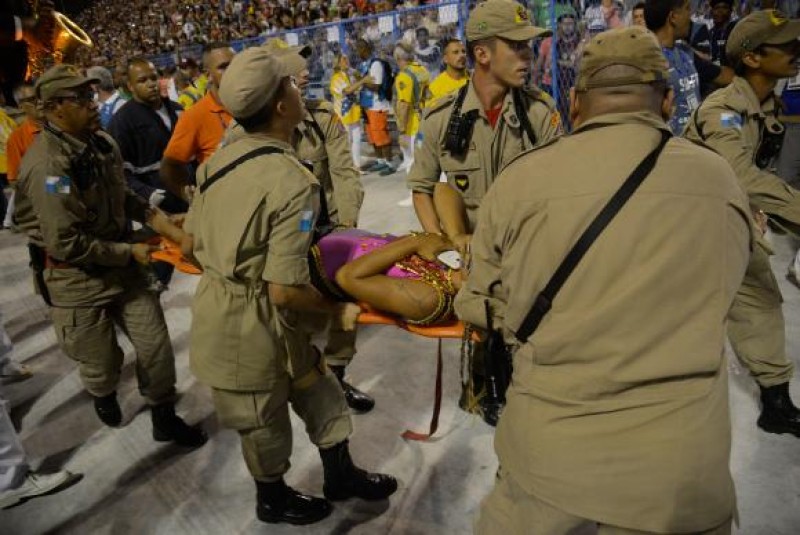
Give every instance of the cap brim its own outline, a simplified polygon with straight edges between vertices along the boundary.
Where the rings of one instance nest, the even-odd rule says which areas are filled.
[[[763,44],[782,44],[790,42],[799,38],[800,36],[800,20],[790,20],[783,26],[779,32],[763,42]]]
[[[497,34],[498,37],[513,41],[525,41],[540,38],[548,37],[552,35],[552,31],[547,29],[533,26],[527,26],[518,28]]]
[[[276,55],[276,59],[278,59],[281,65],[281,76],[293,76],[298,74],[307,68],[307,63],[306,59],[296,52],[292,52],[287,49],[287,53],[280,54]]]
[[[82,87],[94,83],[100,83],[100,79],[95,77],[79,77],[70,82],[61,82],[59,89],[72,89]]]

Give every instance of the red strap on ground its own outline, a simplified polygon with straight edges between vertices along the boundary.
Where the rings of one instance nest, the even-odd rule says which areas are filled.
[[[405,439],[417,441],[426,441],[433,436],[438,428],[439,417],[440,413],[442,397],[442,377],[443,367],[442,344],[442,339],[438,339],[437,358],[437,368],[435,384],[435,391],[433,413],[431,419],[428,433],[418,433],[407,429],[401,436]]]

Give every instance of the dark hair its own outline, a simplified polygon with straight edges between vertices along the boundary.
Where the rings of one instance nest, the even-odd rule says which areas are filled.
[[[356,48],[363,47],[365,47],[370,50],[373,50],[374,48],[371,42],[363,38],[358,38],[355,44]]]
[[[646,6],[645,2],[643,1],[641,1],[636,4],[633,7],[631,11],[634,11],[640,9],[644,10]]]
[[[126,71],[126,75],[130,77],[130,69],[135,65],[153,65],[150,60],[142,56],[136,56],[129,59],[127,63]]]
[[[208,68],[207,63],[207,58],[210,53],[215,50],[223,49],[227,49],[231,48],[230,43],[223,41],[214,41],[205,45],[203,49],[202,56],[202,60],[203,68]]]
[[[685,4],[685,0],[645,0],[644,9],[645,7],[645,20],[646,26],[649,30],[654,31],[660,29],[666,25],[669,16],[671,12],[680,8]]]
[[[496,39],[495,37],[489,37],[487,38],[481,39],[473,41],[467,41],[466,46],[467,51],[467,55],[470,61],[475,62],[476,60],[474,51],[477,46],[486,46],[493,50],[495,45]]]
[[[451,44],[455,43],[459,44],[463,44],[463,43],[460,39],[451,37],[445,40],[442,47],[442,51],[446,50],[447,47]]]

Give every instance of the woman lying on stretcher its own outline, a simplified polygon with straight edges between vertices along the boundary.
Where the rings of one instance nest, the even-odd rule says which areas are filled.
[[[443,235],[421,233],[400,237],[381,235],[362,230],[352,229],[334,232],[324,237],[312,247],[309,259],[311,278],[315,287],[329,297],[339,300],[353,300],[367,305],[372,308],[398,316],[411,324],[429,325],[449,319],[453,314],[453,301],[464,280],[464,270],[456,268],[453,262],[450,267],[437,258],[442,253],[455,249],[453,243]],[[464,219],[460,196],[446,184],[438,184],[434,194],[434,203],[448,234],[452,236],[464,229]]]
[[[437,258],[441,253],[454,250],[456,246],[445,236],[464,236],[466,217],[460,195],[447,184],[441,183],[434,190],[434,204],[445,231],[445,235],[421,233],[400,237],[354,229],[336,231],[324,237],[312,247],[309,256],[309,267],[313,285],[326,296],[341,301],[356,301],[376,310],[393,314],[412,324],[429,325],[449,319],[453,316],[453,301],[465,278],[465,270],[447,266]],[[184,256],[190,260],[193,243],[191,235],[186,234],[182,240],[181,247]]]

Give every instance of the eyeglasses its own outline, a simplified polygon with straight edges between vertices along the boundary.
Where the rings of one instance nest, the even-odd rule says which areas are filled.
[[[67,101],[73,101],[77,104],[82,106],[86,106],[94,101],[94,92],[85,92],[77,95],[61,95],[54,98],[60,102]]]
[[[17,99],[18,106],[19,105],[21,105],[29,103],[35,103],[36,99],[36,97],[35,96],[31,96],[29,97],[21,98]]]

